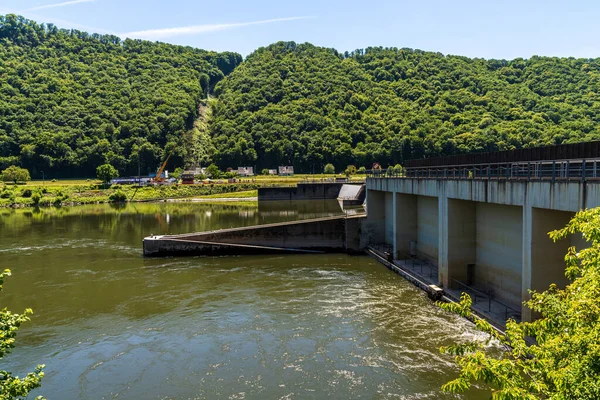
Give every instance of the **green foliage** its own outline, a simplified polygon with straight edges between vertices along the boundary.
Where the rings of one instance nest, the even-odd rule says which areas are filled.
[[[325,165],[324,170],[323,170],[325,174],[334,174],[335,172],[335,168],[333,164],[329,163]]]
[[[12,165],[1,172],[3,182],[12,182],[16,184],[18,182],[25,182],[31,180],[30,175],[28,170],[23,168]]]
[[[600,139],[600,59],[537,57],[509,61],[476,59],[417,50],[377,47],[341,54],[335,50],[290,42],[280,42],[255,51],[230,75],[216,86],[217,99],[214,105],[210,129],[216,149],[215,160],[222,168],[228,165],[256,165],[261,168],[293,164],[297,172],[321,170],[326,163],[333,163],[338,171],[343,171],[346,165],[401,164],[408,159],[472,152],[502,150]]]
[[[41,386],[41,381],[44,376],[43,369],[45,365],[38,365],[32,373],[28,373],[25,377],[21,379],[10,372],[6,371],[0,371],[0,399],[5,400],[15,400],[27,397],[30,391]],[[31,309],[27,309],[21,314],[13,314],[5,308],[0,311],[0,360],[10,353],[15,346],[15,341],[20,325],[30,320],[29,316],[33,313]],[[0,291],[3,289],[4,279],[12,274],[9,270],[4,270],[0,275]],[[42,400],[41,395],[35,399]]]
[[[127,200],[127,196],[121,189],[117,190],[113,193],[109,195],[109,201],[112,202],[126,202]]]
[[[591,247],[583,249],[570,248],[566,256],[566,276],[571,282],[564,290],[552,285],[543,293],[532,292],[532,298],[526,305],[541,317],[535,321],[518,323],[512,320],[507,321],[506,336],[502,336],[488,323],[470,312],[471,298],[464,293],[460,304],[440,304],[443,308],[473,320],[479,329],[489,334],[489,339],[495,339],[505,346],[505,351],[500,356],[487,354],[484,343],[470,343],[446,347],[441,350],[454,355],[461,370],[459,377],[443,386],[444,391],[456,393],[467,391],[475,382],[485,383],[492,389],[492,399],[600,399],[600,301],[600,229],[600,208],[578,212],[564,229],[549,233],[554,241],[564,239],[570,235],[581,233]],[[531,346],[527,344],[526,337],[531,337],[537,342]]]
[[[0,16],[0,112],[0,169],[12,164],[19,164],[27,168],[36,176],[41,176],[41,170],[59,177],[93,175],[97,165],[109,163],[127,175],[137,174],[138,162],[143,171],[155,170],[160,161],[165,158],[165,146],[193,128],[193,122],[198,115],[201,99],[242,61],[240,54],[211,52],[187,47],[131,39],[121,40],[118,36],[93,34],[74,30],[59,29],[52,24],[44,25],[13,15]],[[188,146],[183,146],[171,157],[171,165],[182,165]]]
[[[109,164],[104,164],[102,165],[97,167],[96,171],[96,175],[98,179],[102,180],[104,183],[108,183],[111,180],[118,177],[119,175],[118,171],[111,165]]]
[[[21,193],[21,197],[26,198],[30,198],[32,195],[32,190],[28,188],[24,189],[23,189]]]
[[[170,177],[172,177],[176,179],[179,179],[184,171],[182,168],[178,167],[171,174],[170,172]]]
[[[345,170],[344,172],[347,177],[351,176],[356,174],[357,170],[355,166],[353,165],[348,165]]]
[[[263,169],[262,168],[261,175],[269,175],[269,169],[267,168]]]
[[[10,198],[13,193],[13,190],[10,189],[6,186],[5,185],[0,193],[0,198],[2,199],[6,199]]]
[[[41,198],[42,200],[42,196],[40,193],[36,191],[35,193],[34,191],[31,197],[32,202],[35,206],[39,205]]]
[[[365,174],[366,172],[366,168],[363,166],[362,166],[358,168],[357,173],[360,174]]]
[[[211,164],[210,166],[206,168],[206,173],[209,177],[213,179],[217,179],[221,177],[222,173],[219,168],[216,164]]]

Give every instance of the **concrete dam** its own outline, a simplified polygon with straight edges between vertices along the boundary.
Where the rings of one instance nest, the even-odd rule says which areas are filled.
[[[341,215],[322,218],[313,218],[296,221],[252,226],[186,234],[151,236],[143,239],[144,256],[190,255],[228,255],[290,253],[339,252],[352,253],[362,252],[366,245],[362,240],[362,223],[366,218],[363,209],[347,209],[348,202],[353,207],[362,205],[366,196],[365,183],[352,184],[342,183],[300,183],[297,188],[265,188],[259,190],[259,210],[266,201],[276,201],[280,203],[292,201],[305,207],[318,210],[324,200],[338,199]],[[311,215],[306,210],[303,215]]]
[[[563,288],[566,284],[564,257],[569,246],[584,248],[587,244],[580,235],[554,243],[547,232],[564,227],[578,210],[600,206],[600,142],[592,142],[573,149],[573,145],[482,154],[477,159],[454,156],[438,160],[426,159],[409,162],[400,177],[382,170],[370,170],[365,189],[332,186],[273,189],[263,192],[263,200],[282,200],[292,198],[331,198],[349,192],[354,199],[345,199],[363,204],[360,198],[366,192],[366,215],[333,217],[185,235],[157,236],[144,239],[144,255],[156,256],[172,254],[243,254],[301,252],[366,252],[428,292],[434,298],[458,299],[463,291],[469,293],[473,299],[476,312],[501,326],[508,318],[529,321],[536,317],[522,303],[530,298],[529,290],[545,291],[552,282]],[[458,161],[468,164],[451,164]]]
[[[505,316],[528,321],[532,319],[531,311],[521,303],[529,299],[529,290],[544,291],[553,283],[563,288],[566,284],[564,257],[569,246],[585,247],[586,243],[581,236],[574,236],[567,240],[552,242],[547,232],[564,227],[578,210],[600,206],[600,181],[597,174],[597,164],[600,160],[568,160],[443,167],[409,168],[403,178],[374,173],[367,181],[367,222],[363,230],[371,246],[381,249],[400,265],[405,266],[411,262],[423,263],[436,272],[431,279],[446,290],[467,291],[471,289],[474,293],[498,302],[506,308]]]

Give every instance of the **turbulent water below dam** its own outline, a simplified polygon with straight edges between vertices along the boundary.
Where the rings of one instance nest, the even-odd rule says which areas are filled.
[[[227,205],[176,203],[143,204],[114,207],[103,205],[34,210],[0,210],[0,267],[13,270],[0,299],[13,312],[34,308],[33,321],[22,326],[15,351],[4,359],[2,368],[23,375],[41,362],[47,365],[42,388],[34,392],[52,399],[403,399],[488,398],[478,389],[460,397],[441,393],[440,386],[459,373],[450,356],[440,355],[438,347],[479,335],[469,323],[436,307],[423,293],[367,256],[328,255],[169,258],[144,259],[141,254],[141,239],[150,234],[183,233],[340,214],[338,203],[314,201],[303,203],[278,202],[268,205]]]

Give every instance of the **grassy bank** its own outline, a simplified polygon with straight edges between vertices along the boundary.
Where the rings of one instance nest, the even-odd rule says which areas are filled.
[[[241,200],[251,198],[256,198],[258,195],[258,190],[251,190],[247,191],[243,191],[223,194],[213,194],[201,196],[197,198],[208,199],[213,199],[228,198],[233,199],[233,198]]]
[[[100,181],[90,179],[72,180],[33,181],[23,185],[0,184],[0,207],[20,207],[74,205],[116,202],[142,202],[172,199],[201,198],[213,199],[226,198],[240,198],[241,202],[245,198],[252,198],[257,196],[258,187],[283,186],[294,186],[302,182],[330,182],[340,175],[317,174],[319,175],[296,175],[291,177],[269,176],[258,176],[251,178],[243,179],[238,183],[233,184],[225,183],[215,183],[200,185],[147,186],[139,188],[133,185],[113,185],[106,189]],[[357,181],[364,179],[364,176],[358,175],[351,179]]]
[[[130,185],[115,185],[106,189],[97,183],[81,184],[75,184],[69,183],[60,185],[55,182],[51,185],[37,185],[33,183],[26,185],[4,185],[0,190],[0,207],[16,207],[51,206],[89,204],[116,202],[143,202],[182,198],[189,198],[205,196],[225,197],[229,198],[240,192],[256,191],[261,184],[255,183],[221,184],[193,185],[149,186],[140,188]],[[240,197],[252,197],[243,193]]]

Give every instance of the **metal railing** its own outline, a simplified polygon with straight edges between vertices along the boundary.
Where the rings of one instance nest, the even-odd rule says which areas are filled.
[[[492,304],[498,305],[502,309],[504,309],[504,319],[507,320],[509,315],[509,311],[511,311],[511,315],[516,319],[520,321],[521,317],[521,312],[502,302],[498,300],[493,297],[493,291],[488,291],[486,292],[475,288],[453,278],[452,281],[463,289],[462,291],[470,295],[473,302],[473,307],[478,303],[478,297],[482,298],[487,301],[488,313],[492,314]]]
[[[419,274],[423,278],[427,277],[432,281],[435,277],[437,284],[438,270],[437,266],[433,263],[415,256],[405,254],[400,256],[398,261],[400,261],[404,267],[411,269],[414,272]]]
[[[580,160],[533,161],[529,162],[518,162],[495,164],[456,165],[422,167],[416,168],[404,168],[401,172],[393,168],[385,170],[369,170],[366,175],[370,178],[408,178],[446,180],[525,180],[530,181],[534,180],[547,181],[577,181],[600,180],[600,159]]]

